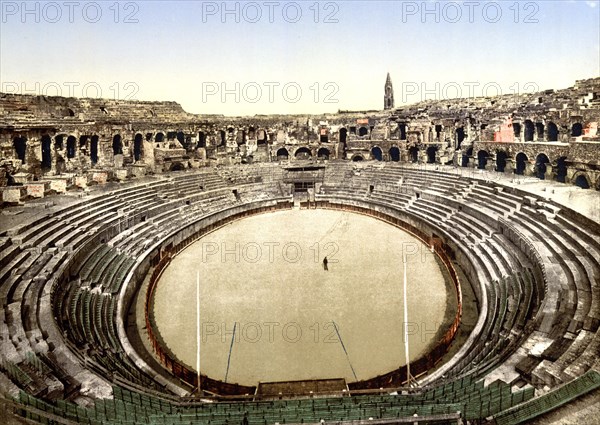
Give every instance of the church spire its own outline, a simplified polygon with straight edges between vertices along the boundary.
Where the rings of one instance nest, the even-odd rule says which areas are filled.
[[[393,109],[394,107],[394,98],[393,87],[391,79],[389,72],[388,71],[384,90],[384,110]]]

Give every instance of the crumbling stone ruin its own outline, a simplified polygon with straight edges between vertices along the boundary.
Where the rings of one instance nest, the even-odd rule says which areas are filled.
[[[2,155],[0,183],[3,187],[21,185],[21,193],[12,188],[3,190],[3,202],[16,202],[26,196],[41,196],[50,190],[59,192],[107,180],[123,180],[148,174],[192,168],[260,162],[343,159],[353,161],[369,160],[416,163],[445,164],[502,172],[508,175],[525,175],[577,185],[584,188],[600,188],[599,158],[600,78],[577,81],[572,88],[519,95],[445,100],[428,100],[394,109],[393,89],[389,75],[385,86],[384,111],[344,112],[314,116],[279,115],[244,117],[204,116],[187,113],[177,103],[84,99],[8,94],[0,94],[0,144]]]

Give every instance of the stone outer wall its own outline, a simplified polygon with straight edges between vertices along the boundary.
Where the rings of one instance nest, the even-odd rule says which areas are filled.
[[[108,173],[110,179],[119,179],[186,168],[259,162],[344,159],[353,161],[372,160],[450,164],[478,167],[478,152],[486,151],[489,159],[484,168],[493,167],[498,152],[505,152],[508,162],[507,173],[513,172],[517,155],[522,152],[529,158],[524,174],[536,174],[536,160],[542,152],[548,159],[547,178],[556,178],[557,159],[563,158],[568,168],[566,182],[573,182],[583,174],[591,187],[600,188],[599,164],[600,78],[575,82],[575,86],[562,90],[549,90],[530,94],[420,102],[393,110],[348,112],[315,116],[277,115],[245,117],[202,116],[185,112],[179,104],[172,102],[147,102],[0,94],[0,169],[7,178],[0,180],[1,185],[16,183],[11,178],[16,173],[26,173],[28,180],[46,180],[61,175],[83,175],[100,170]]]

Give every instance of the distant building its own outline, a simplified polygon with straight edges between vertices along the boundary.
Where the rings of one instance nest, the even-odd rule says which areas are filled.
[[[395,108],[394,107],[394,96],[393,87],[390,75],[388,72],[385,85],[384,104],[384,109],[386,110]]]

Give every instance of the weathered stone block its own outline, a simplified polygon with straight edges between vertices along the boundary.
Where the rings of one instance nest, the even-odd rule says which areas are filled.
[[[122,181],[126,179],[127,178],[129,174],[127,169],[117,169],[113,172],[115,172],[115,176],[118,180]]]
[[[75,186],[76,186],[80,188],[86,188],[88,185],[88,177],[86,176],[75,176],[74,181]]]
[[[108,178],[108,173],[103,171],[99,172],[94,172],[92,176],[92,180],[95,182],[99,184],[104,184],[107,182]]]
[[[50,181],[50,188],[55,191],[59,193],[64,193],[66,192],[69,185],[69,180],[71,179],[61,178],[52,178]]]
[[[0,193],[2,197],[2,203],[19,203],[22,198],[26,192],[26,188],[19,186],[11,186],[2,188]]]
[[[25,185],[27,191],[27,195],[32,197],[39,198],[43,198],[48,191],[50,190],[51,184],[49,181],[41,181],[37,182],[32,182]]]
[[[33,175],[29,173],[20,172],[13,175],[14,182],[18,184],[25,184],[33,180]]]

